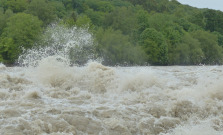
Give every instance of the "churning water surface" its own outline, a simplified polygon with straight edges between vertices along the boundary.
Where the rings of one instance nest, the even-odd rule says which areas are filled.
[[[53,58],[53,56],[42,60],[38,66],[34,68],[16,67],[6,67],[0,64],[0,135],[37,135],[41,134],[62,135],[84,134],[119,135],[219,135],[223,135],[223,86],[222,82],[223,78],[223,66],[178,67],[180,66],[167,67],[107,67],[95,62],[91,62],[82,67],[69,67]]]
[[[189,66],[185,67],[181,66],[163,67],[111,67],[105,66],[97,62],[89,62],[84,66],[70,66],[69,53],[71,48],[79,48],[73,53],[80,53],[84,45],[87,48],[92,45],[91,36],[86,30],[82,30],[75,28],[69,29],[59,27],[51,33],[48,41],[50,45],[39,49],[35,48],[27,51],[24,55],[19,58],[22,67],[10,67],[0,64],[0,135],[48,135],[121,135],[223,135],[223,66]],[[91,55],[86,57],[91,59]]]

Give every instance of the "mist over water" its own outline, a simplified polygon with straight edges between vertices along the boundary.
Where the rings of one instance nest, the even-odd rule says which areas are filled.
[[[74,28],[71,32],[67,29],[72,35],[64,35],[63,39],[67,39],[63,44],[58,41],[51,40],[52,46],[47,45],[42,49],[32,49],[27,51],[27,53],[20,57],[20,63],[24,67],[7,67],[0,63],[0,135],[7,135],[13,134],[18,135],[44,135],[48,134],[55,135],[83,135],[87,134],[116,135],[223,135],[223,86],[222,82],[223,78],[223,66],[189,66],[185,67],[181,66],[163,67],[111,67],[105,66],[97,62],[89,62],[84,66],[70,66],[71,61],[68,50],[74,46],[88,46],[92,45],[91,36],[86,30],[79,30]]]

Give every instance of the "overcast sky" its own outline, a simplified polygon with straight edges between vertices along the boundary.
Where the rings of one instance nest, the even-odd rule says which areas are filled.
[[[187,4],[194,7],[203,8],[207,8],[219,10],[223,11],[223,0],[178,0],[179,2],[183,4]]]

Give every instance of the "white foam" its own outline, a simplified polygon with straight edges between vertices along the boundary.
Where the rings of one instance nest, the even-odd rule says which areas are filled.
[[[3,70],[7,69],[6,68],[6,66],[4,64],[0,63],[0,71]]]
[[[216,68],[219,70],[210,70],[211,67],[202,67],[202,70],[193,71],[194,67],[117,67],[108,67],[96,62],[91,62],[83,67],[71,67],[65,62],[57,59],[57,57],[51,56],[41,60],[36,68],[28,68],[24,67],[20,68],[6,68],[6,71],[1,73],[0,86],[0,115],[3,119],[0,119],[0,134],[8,133],[17,134],[55,134],[53,133],[62,134],[145,134],[176,135],[180,134],[184,135],[191,134],[219,135],[223,133],[223,106],[222,99],[217,96],[221,90],[221,77],[218,77],[221,67]],[[210,86],[204,87],[203,82],[207,82]],[[196,80],[196,83],[191,83],[189,78]],[[217,77],[220,81],[214,81]]]

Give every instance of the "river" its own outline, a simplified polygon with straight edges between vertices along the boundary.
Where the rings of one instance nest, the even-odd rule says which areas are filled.
[[[90,62],[84,66],[68,66],[64,63],[59,61],[53,57],[49,57],[42,60],[37,67],[7,67],[0,63],[0,135],[44,135],[48,134],[53,135],[88,135],[92,134],[99,135],[223,135],[223,66],[181,66],[159,67],[148,66],[142,67],[108,67],[96,62]]]

